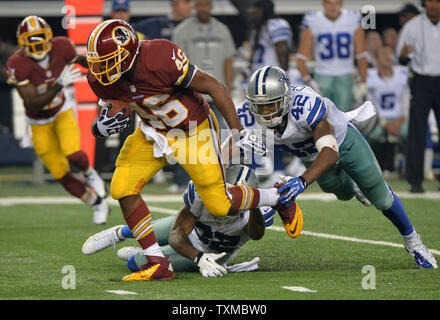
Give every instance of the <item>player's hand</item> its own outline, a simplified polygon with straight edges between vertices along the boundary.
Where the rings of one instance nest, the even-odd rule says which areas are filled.
[[[306,189],[308,185],[304,178],[300,177],[280,176],[280,177],[286,184],[276,191],[281,195],[278,200],[283,205],[287,208],[291,206],[294,202],[297,196],[301,193]]]
[[[253,153],[259,156],[265,156],[267,153],[267,148],[261,137],[253,133],[249,130],[243,128],[235,137],[237,146],[241,153],[246,160],[246,153]]]
[[[215,261],[226,255],[226,252],[223,252],[219,254],[207,253],[205,253],[202,255],[197,263],[199,270],[203,277],[217,277],[222,276],[227,273],[227,270],[222,266],[220,265]]]
[[[366,83],[361,83],[357,85],[356,84],[354,92],[355,100],[358,102],[364,102],[369,99],[368,87],[367,87]]]
[[[56,82],[57,83],[64,87],[69,86],[76,82],[80,80],[81,74],[81,73],[79,68],[73,69],[74,65],[75,64],[69,64],[65,66],[60,75],[57,79]]]
[[[122,131],[127,127],[130,120],[129,117],[124,118],[120,119],[125,113],[125,109],[123,109],[115,115],[111,117],[108,116],[108,113],[111,107],[111,103],[103,109],[96,123],[97,129],[102,136],[107,137],[113,134],[118,133]]]

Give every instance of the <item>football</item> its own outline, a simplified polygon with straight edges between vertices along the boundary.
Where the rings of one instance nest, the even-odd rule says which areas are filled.
[[[131,112],[129,104],[124,101],[120,100],[110,100],[107,102],[113,106],[109,109],[109,111],[108,116],[111,117],[115,116],[116,114],[124,109],[125,109],[124,115],[120,118],[131,117]]]

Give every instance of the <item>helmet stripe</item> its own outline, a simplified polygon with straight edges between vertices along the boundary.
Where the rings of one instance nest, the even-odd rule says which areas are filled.
[[[259,93],[259,89],[258,91],[259,85],[258,87],[260,72],[261,74],[262,69],[259,69],[257,73],[255,79],[256,77],[255,84],[255,94],[258,95]]]
[[[266,94],[266,79],[268,75],[270,69],[271,69],[270,65],[269,67],[267,67],[264,73],[262,81],[262,88],[263,94]]]

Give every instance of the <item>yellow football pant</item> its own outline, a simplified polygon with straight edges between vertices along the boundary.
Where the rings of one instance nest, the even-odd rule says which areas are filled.
[[[210,116],[203,122],[195,128],[173,138],[170,134],[166,135],[169,145],[173,151],[174,159],[184,168],[191,178],[204,204],[213,215],[220,216],[226,216],[231,206],[231,203],[226,192],[224,173],[219,159],[220,155],[220,149],[217,123],[212,111]],[[116,161],[116,168],[111,183],[111,194],[114,199],[119,199],[131,195],[140,194],[145,185],[167,162],[166,157],[155,158],[153,152],[154,142],[147,140],[139,127],[127,138]]]
[[[67,174],[70,170],[69,163],[67,157],[68,156],[80,150],[80,131],[72,108],[68,109],[68,110],[58,114],[53,122],[41,125],[39,124],[31,124],[32,137],[35,153],[41,158],[43,163],[47,168],[55,179],[58,180]]]

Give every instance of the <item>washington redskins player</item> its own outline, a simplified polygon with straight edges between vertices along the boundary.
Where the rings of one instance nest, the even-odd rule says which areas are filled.
[[[6,64],[6,72],[8,76],[8,84],[14,84],[24,103],[26,120],[30,126],[35,153],[39,156],[52,175],[69,193],[85,202],[92,207],[94,212],[93,221],[97,225],[106,223],[109,207],[105,200],[106,194],[104,182],[91,166],[87,154],[80,149],[80,133],[73,107],[77,104],[74,98],[72,84],[80,79],[81,75],[79,69],[73,69],[75,61],[87,67],[85,55],[77,55],[74,45],[68,38],[61,36],[53,37],[51,28],[43,18],[35,16],[28,16],[18,25],[17,36],[20,49],[10,56]],[[81,170],[86,179],[85,183],[73,175],[69,165],[69,161]]]
[[[171,156],[187,171],[209,212],[218,217],[266,205],[276,205],[278,196],[275,189],[260,189],[243,186],[226,187],[223,166],[220,159],[219,131],[215,116],[201,94],[209,94],[224,117],[234,135],[234,139],[240,149],[253,150],[258,143],[249,133],[243,130],[235,110],[234,104],[223,85],[214,78],[191,64],[183,51],[176,44],[164,39],[139,41],[133,27],[122,20],[107,20],[98,25],[89,36],[87,47],[87,60],[89,65],[88,80],[91,87],[100,100],[101,109],[92,125],[92,133],[98,137],[106,137],[122,130],[127,126],[129,118],[123,116],[123,110],[109,117],[110,104],[106,101],[115,99],[126,101],[142,120],[135,131],[127,138],[116,161],[116,167],[111,184],[111,196],[118,200],[126,222],[144,251],[148,263],[138,272],[124,277],[123,281],[166,280],[173,279],[173,272],[169,270],[169,259],[163,256],[153,231],[150,212],[140,193],[145,185],[167,162],[167,156]]]

